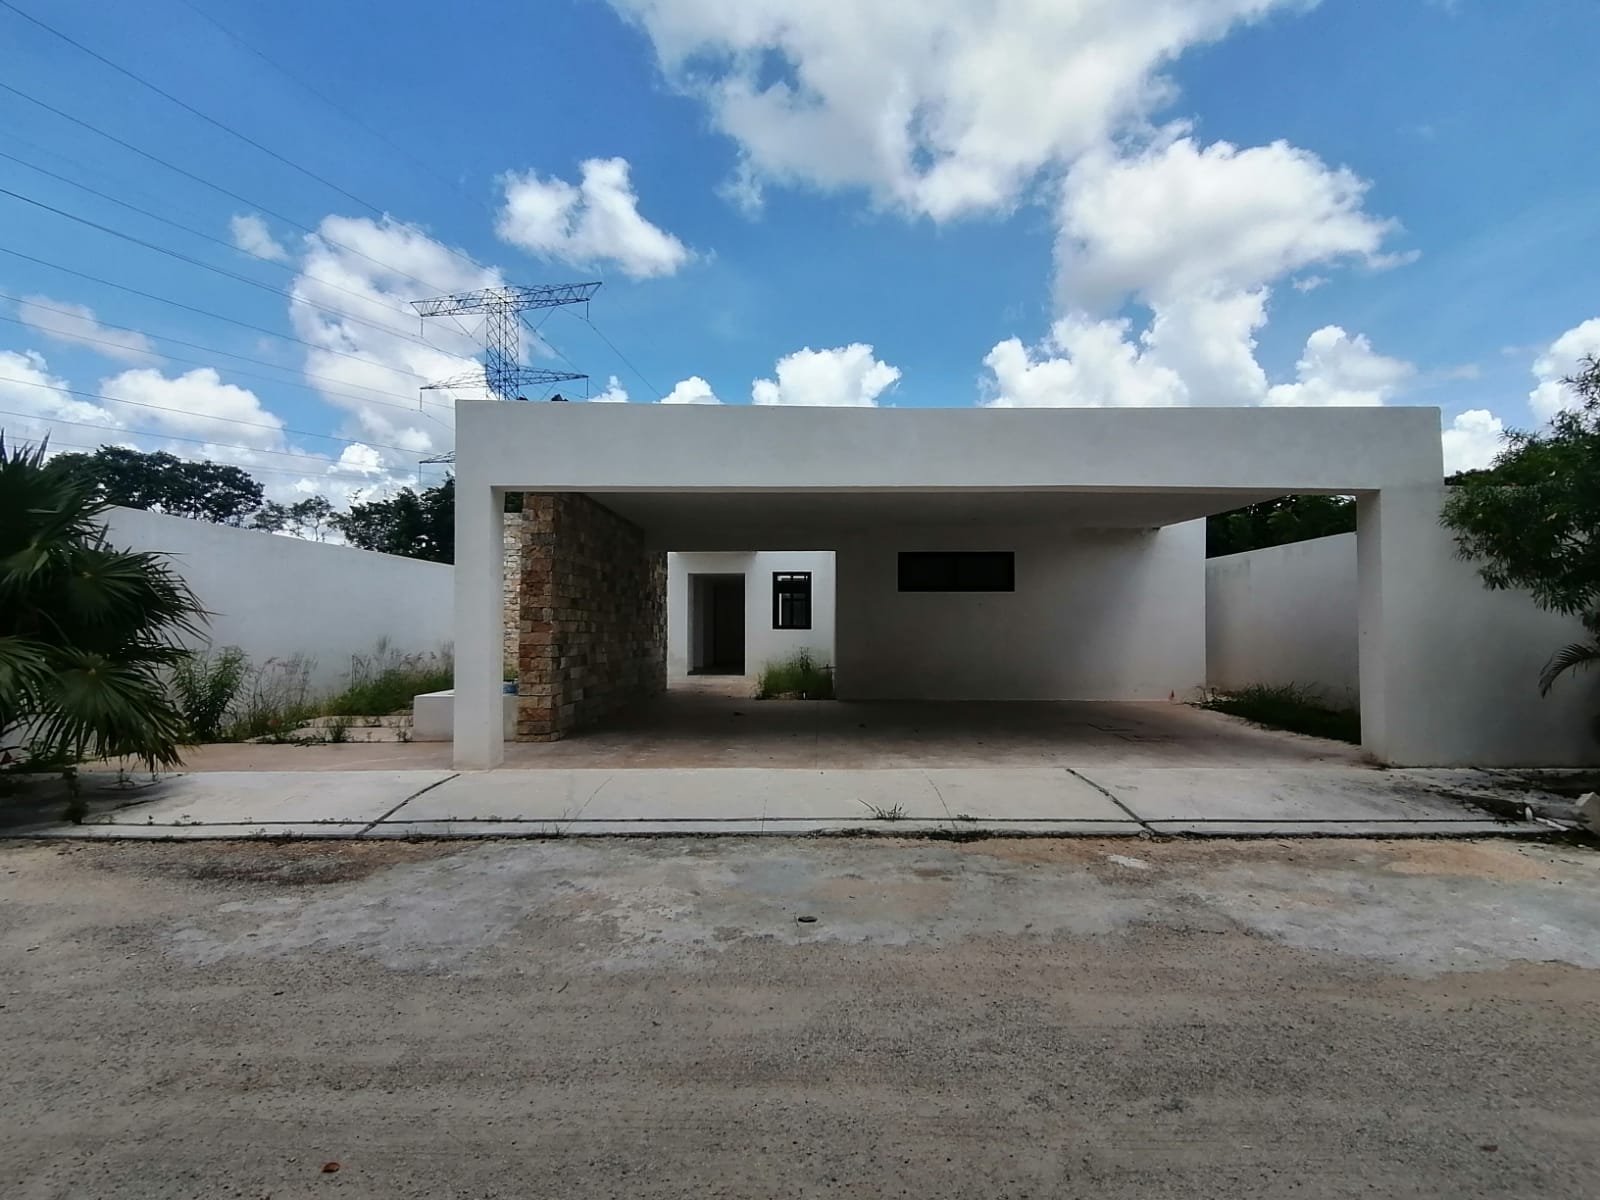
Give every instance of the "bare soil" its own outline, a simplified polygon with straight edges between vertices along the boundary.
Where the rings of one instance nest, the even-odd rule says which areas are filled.
[[[0,844],[0,1195],[21,1200],[62,1197],[859,1197],[1589,1197],[1600,1193],[1600,857],[1580,848],[1498,842],[631,840],[622,841]]]

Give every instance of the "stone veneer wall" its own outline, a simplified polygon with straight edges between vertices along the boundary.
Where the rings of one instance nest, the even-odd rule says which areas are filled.
[[[523,534],[523,512],[517,511],[504,513],[503,611],[502,626],[504,636],[503,665],[508,678],[515,678],[519,670],[520,656],[520,636],[521,550]]]
[[[664,692],[666,685],[666,554],[648,550],[641,530],[581,493],[527,494],[519,527],[518,700],[517,741],[550,741],[625,707]]]

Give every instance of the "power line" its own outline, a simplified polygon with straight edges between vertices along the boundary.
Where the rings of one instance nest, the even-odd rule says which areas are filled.
[[[0,375],[0,382],[32,386],[100,402],[123,404],[207,420],[269,430],[287,435],[325,439],[351,445],[359,444],[409,455],[415,454],[415,449],[359,439],[295,429],[280,425],[201,413],[191,410],[126,399],[38,381]],[[40,414],[39,419],[76,423],[65,417],[56,417]],[[171,436],[164,434],[151,436]]]
[[[231,377],[252,379],[287,387],[297,388],[326,396],[337,396],[377,406],[398,409],[418,414],[446,429],[452,428],[425,411],[411,405],[373,399],[351,393],[316,387],[296,380],[282,380],[256,373],[243,371],[228,366],[227,371]],[[164,354],[159,356],[163,360],[214,369],[213,364],[200,360]],[[125,348],[123,344],[72,333],[71,340]],[[28,328],[37,328],[20,319],[0,315],[0,320]]]
[[[9,0],[0,0],[0,5],[93,58],[215,127],[226,132],[259,151],[380,216],[384,215],[384,209],[351,192],[324,176],[302,165],[188,103],[135,72],[92,49],[51,25],[19,8]],[[449,247],[443,248],[478,271],[485,269],[466,255]]]
[[[52,422],[66,426],[97,429],[129,435],[191,443],[223,449],[229,449],[252,453],[304,459],[330,465],[331,460],[311,453],[274,450],[240,444],[221,443],[210,439],[184,436],[171,433],[136,429],[31,413],[0,409],[0,415],[17,417],[29,420]],[[412,455],[416,451],[403,451]]]
[[[210,221],[215,213],[200,213],[191,202],[184,210],[179,208],[170,194],[158,195],[108,169],[107,160],[103,157],[93,164],[64,153],[56,146],[48,146],[19,135],[14,128],[0,128],[0,137],[23,148],[33,151],[36,156],[41,156],[72,167],[84,174],[99,179],[103,185],[115,187],[119,195],[140,196],[147,202],[175,212],[182,211],[193,221]],[[17,159],[37,171],[44,170],[32,160]]]
[[[459,183],[449,180],[434,167],[382,132],[368,124],[360,117],[344,107],[300,76],[272,58],[238,33],[189,0],[177,1],[210,24],[234,42],[371,136],[410,161],[415,166],[431,175],[453,191],[464,193]]]
[[[74,222],[231,279],[329,314],[339,319],[362,325],[431,350],[439,349],[426,341],[354,315],[310,300],[264,282],[214,265],[175,250],[77,215],[12,190],[0,187],[0,193]],[[401,314],[399,309],[362,297],[368,302]]]
[[[268,474],[281,475],[299,479],[306,478],[313,473],[283,468],[264,467],[251,464],[248,468],[239,468],[252,475]],[[75,450],[97,451],[105,447],[106,443],[102,442],[98,445],[61,441],[47,434],[43,440],[53,449],[59,447]],[[372,473],[349,468],[330,467],[323,475],[328,476],[335,475],[355,477],[372,482]],[[164,435],[140,435],[160,437]]]
[[[234,243],[128,202],[110,194],[16,156],[0,151],[0,157],[86,192],[101,199],[238,253],[242,254],[279,269],[299,273],[294,265],[247,249]],[[383,304],[362,293],[316,276],[302,275],[305,279],[356,297],[368,303],[408,316],[410,312],[395,305]],[[32,198],[7,192],[15,197],[76,220],[84,220],[50,207]],[[106,230],[118,236],[127,236],[112,230]]]
[[[347,244],[336,240],[296,220],[141,148],[89,122],[71,114],[0,80],[0,88],[106,139],[142,157],[252,209],[265,214],[375,265],[431,291],[439,290],[436,286]],[[452,253],[457,253],[441,243],[441,247]]]
[[[541,332],[542,326],[549,316],[550,310],[546,310],[545,316],[536,324],[529,321],[525,314],[519,314],[522,322],[536,341],[546,346],[575,370],[579,369],[578,364],[562,351]]]
[[[295,371],[299,369],[165,335],[96,320],[95,324],[101,329],[124,332],[284,371]],[[330,395],[338,395],[387,407],[413,409],[413,403],[397,404],[325,388],[311,388],[297,380],[283,380],[242,371],[230,366],[226,368],[232,374],[287,386],[304,387]],[[70,340],[126,349],[126,344],[74,332],[68,334],[12,317],[0,315],[2,320]],[[60,314],[78,320],[85,319],[83,314],[44,303],[37,299],[20,297],[0,291],[0,299]],[[408,399],[404,393],[388,392],[358,384],[343,384],[347,386],[400,400]],[[158,357],[212,368],[213,363],[169,354],[163,351]],[[305,380],[328,381],[330,377],[308,372],[299,372]],[[419,399],[414,404],[450,407],[449,402]]]
[[[313,171],[299,164],[186,102],[154,83],[92,49],[51,25],[12,4],[9,0],[0,0],[0,5],[105,65],[138,83],[195,116],[239,139],[259,151],[370,210],[381,214],[381,209]]]
[[[417,378],[422,378],[415,372],[392,366],[371,358],[317,345],[303,339],[272,330],[126,285],[121,284],[0,245],[0,252],[119,290],[276,338],[387,370],[396,374]]]
[[[593,331],[646,386],[658,399],[667,393],[657,388],[607,336],[593,322],[587,314],[580,317],[573,313],[574,318],[587,324]]]

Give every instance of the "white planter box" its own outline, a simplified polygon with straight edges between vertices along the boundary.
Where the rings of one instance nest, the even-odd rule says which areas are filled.
[[[454,690],[450,689],[416,696],[413,702],[413,719],[412,740],[420,742],[447,742],[453,740],[453,710]],[[503,716],[503,739],[509,741],[515,740],[518,696],[506,693],[502,698]]]

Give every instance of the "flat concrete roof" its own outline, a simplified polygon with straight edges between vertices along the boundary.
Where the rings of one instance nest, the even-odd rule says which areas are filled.
[[[1354,492],[1439,483],[1443,472],[1438,408],[882,409],[514,403],[470,399],[457,404],[457,486],[593,493],[711,491],[750,493],[1057,490],[1128,496],[1137,492],[1186,494],[1176,505],[1134,519],[1147,523],[1184,519],[1285,492]],[[1101,498],[1102,518],[1109,519],[1113,502]]]

